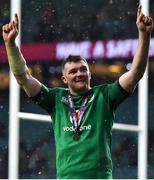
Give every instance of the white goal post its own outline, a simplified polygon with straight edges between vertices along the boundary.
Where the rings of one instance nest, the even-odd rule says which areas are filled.
[[[19,169],[18,171],[19,159],[19,126],[20,120],[24,119],[29,120],[34,120],[44,122],[51,121],[49,116],[36,114],[19,112],[20,93],[19,88],[14,77],[13,76],[11,72],[10,73],[10,93],[9,98],[10,96],[9,107],[9,143],[8,166],[8,179],[18,179]],[[139,139],[138,146],[138,179],[147,179],[147,133],[148,117],[147,119],[148,113],[148,81],[147,79],[148,67],[142,79],[139,84],[138,99],[138,125],[132,125],[115,123],[114,125],[114,129],[117,130],[124,131],[137,132],[138,134]],[[15,18],[14,17],[14,13],[18,13],[20,20],[21,18],[21,0],[11,0],[11,19]],[[140,0],[140,5],[141,3],[143,7],[143,11],[147,16],[149,13],[149,1],[147,0]],[[20,47],[20,40],[21,35],[19,34],[17,41],[18,46]]]

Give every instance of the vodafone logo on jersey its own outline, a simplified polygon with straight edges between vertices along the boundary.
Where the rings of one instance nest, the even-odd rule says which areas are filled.
[[[90,125],[85,125],[80,127],[80,131],[84,131],[87,130],[85,131],[90,130],[92,129],[92,126],[89,124]],[[72,126],[70,127],[65,127],[62,129],[66,132],[73,131],[75,131],[74,127]]]

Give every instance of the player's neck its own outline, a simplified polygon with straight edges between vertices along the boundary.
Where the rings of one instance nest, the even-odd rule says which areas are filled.
[[[70,94],[74,96],[81,96],[87,94],[91,88],[90,86],[88,89],[82,91],[80,90],[79,92],[75,91],[74,92],[71,88],[70,90]]]

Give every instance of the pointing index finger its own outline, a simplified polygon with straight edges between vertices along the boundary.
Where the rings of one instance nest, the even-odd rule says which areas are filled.
[[[19,19],[17,13],[15,13],[15,23],[18,30],[19,27]]]
[[[142,11],[142,6],[140,4],[138,7],[137,13],[137,17],[139,17]]]

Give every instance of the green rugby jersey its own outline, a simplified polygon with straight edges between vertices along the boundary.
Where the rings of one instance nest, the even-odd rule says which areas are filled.
[[[67,95],[69,94],[69,90],[65,88],[48,88],[43,85],[41,90],[39,94],[31,99],[43,108],[51,115],[54,132],[56,148],[56,158],[57,178],[69,179],[73,178],[80,179],[94,179],[98,178],[103,179],[112,179],[112,164],[110,148],[111,148],[112,132],[112,128],[115,115],[115,111],[117,107],[129,94],[120,87],[118,81],[113,82],[115,83],[96,86],[90,89],[90,92],[92,95],[88,103],[80,129],[81,133],[80,138],[78,141],[73,140],[74,130],[70,113],[70,108],[67,101]],[[81,103],[85,97],[85,95],[80,96],[73,96],[74,105],[77,111],[80,107]]]

